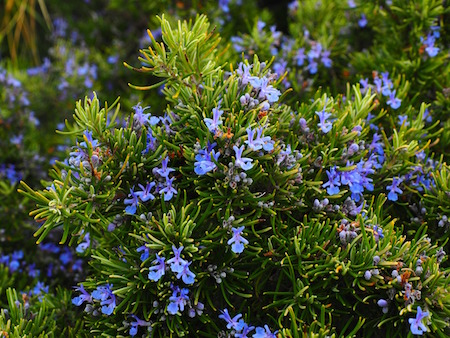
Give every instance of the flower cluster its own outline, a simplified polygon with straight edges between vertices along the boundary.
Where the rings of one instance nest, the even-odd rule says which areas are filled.
[[[80,286],[74,289],[82,293],[78,296],[77,296],[72,299],[72,303],[77,306],[81,306],[85,301],[86,303],[85,311],[95,316],[99,316],[99,310],[104,314],[108,316],[112,314],[116,305],[116,298],[112,291],[112,285],[108,284],[99,286],[90,294],[85,290],[83,284],[80,284]]]
[[[362,79],[359,82],[361,86],[361,92],[364,93],[370,88],[374,89],[376,93],[383,96],[388,98],[386,102],[392,109],[397,110],[401,105],[401,100],[396,95],[396,90],[391,79],[389,79],[389,72],[382,72],[380,78],[377,72],[373,72],[373,85],[369,83],[368,78]]]
[[[167,268],[170,267],[170,270],[175,274],[177,279],[181,279],[185,284],[190,285],[194,283],[195,279],[195,275],[189,268],[192,262],[189,262],[181,258],[181,253],[184,247],[176,248],[175,246],[171,246],[175,257],[170,258],[165,264],[165,257],[159,257],[156,253],[156,260],[153,261],[154,266],[150,267],[149,270],[148,278],[153,281],[157,281],[164,275]]]
[[[256,332],[250,337],[257,338],[277,338],[277,331],[272,333],[268,325],[264,325],[264,327],[259,327],[251,326],[244,321],[242,314],[238,314],[232,318],[227,309],[225,308],[219,316],[219,318],[224,320],[227,324],[227,329],[231,330],[231,334],[235,337],[249,337],[250,332],[255,330]]]
[[[432,26],[431,29],[431,33],[430,31],[426,37],[426,38],[421,37],[421,42],[423,43],[423,47],[424,49],[431,58],[435,57],[439,52],[440,48],[435,46],[436,41],[440,36],[440,27],[438,26]]]

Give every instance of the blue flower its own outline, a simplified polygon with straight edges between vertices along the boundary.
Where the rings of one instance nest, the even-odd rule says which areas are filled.
[[[220,124],[221,126],[222,122],[220,119],[220,117],[223,113],[223,111],[218,108],[213,108],[212,113],[213,111],[213,119],[207,118],[205,118],[203,119],[209,131],[213,133],[216,133],[217,130]]]
[[[426,40],[425,38],[424,42],[422,37],[421,39],[423,42],[425,47],[425,51],[427,52],[430,57],[434,57],[438,54],[440,50],[439,48],[434,46],[436,37],[435,34],[428,34]],[[438,30],[437,33],[438,34],[439,34]]]
[[[359,27],[364,28],[367,24],[368,23],[367,18],[365,15],[366,14],[362,14],[359,20],[358,19],[358,23]]]
[[[46,285],[42,282],[38,281],[36,285],[30,292],[31,295],[37,295],[40,302],[41,300],[42,302],[43,295],[49,292],[49,286],[44,286]]]
[[[195,157],[196,162],[194,164],[194,172],[199,175],[203,175],[210,171],[214,170],[218,166],[213,162],[213,158],[216,162],[221,154],[216,152],[213,148],[217,143],[209,144],[209,141],[206,149],[201,149]]]
[[[384,155],[384,144],[382,141],[382,137],[377,133],[376,132],[373,136],[373,139],[369,147],[369,151],[374,152],[379,155]]]
[[[407,115],[400,115],[398,116],[399,122],[398,120],[398,125],[403,126],[403,125],[408,126],[409,126],[408,117]]]
[[[393,84],[391,80],[389,78],[389,72],[383,72],[382,74],[381,72],[383,85],[381,91],[382,91],[382,95],[387,96],[389,96],[391,93],[391,88],[393,88]]]
[[[310,74],[316,74],[318,69],[318,64],[314,59],[310,58],[308,58],[309,63],[307,67],[306,66],[306,70],[309,70]]]
[[[256,327],[256,333],[254,333],[252,337],[255,338],[276,338],[277,336],[277,332],[276,330],[273,334],[268,326],[269,325],[264,325],[264,329],[263,327]]]
[[[145,187],[143,185],[139,184],[138,185],[141,189],[141,191],[137,191],[135,194],[140,198],[142,202],[145,202],[149,200],[154,200],[155,198],[155,196],[150,192],[151,190],[155,185],[154,181],[149,183],[147,183]]]
[[[92,296],[84,289],[83,284],[80,284],[80,287],[74,287],[75,291],[80,291],[81,293],[82,294],[78,296],[73,298],[72,300],[72,304],[79,306],[85,302],[90,303],[92,303]]]
[[[250,72],[251,66],[247,65],[242,62],[240,62],[236,71],[237,73],[241,78],[241,82],[244,86],[248,84],[250,80],[251,75]]]
[[[140,326],[142,326],[147,327],[151,325],[151,323],[140,319],[135,315],[131,314],[133,315],[129,315],[136,321],[130,323],[130,325],[131,327],[129,332],[130,336],[135,336],[137,333],[139,325]]]
[[[361,87],[361,90],[360,90],[362,94],[366,93],[366,92],[369,87],[368,80],[368,78],[364,78],[366,79],[360,79],[359,84],[360,82]]]
[[[235,317],[231,318],[227,309],[222,310],[222,314],[218,316],[221,319],[225,320],[227,323],[227,329],[233,329],[237,331],[241,331],[242,327],[242,324],[239,323],[239,320],[242,316],[242,314],[237,314]]]
[[[97,289],[92,292],[92,298],[98,300],[100,300],[100,305],[102,306],[101,311],[103,314],[107,315],[111,315],[113,311],[116,306],[116,298],[111,289],[112,285],[108,284],[105,284],[107,285],[97,287]]]
[[[87,233],[86,234],[84,237],[82,242],[78,244],[77,249],[76,247],[76,252],[78,253],[82,253],[86,251],[86,250],[90,245],[91,241],[90,240],[90,235],[91,234]]]
[[[180,288],[178,287],[174,287],[172,296],[169,299],[170,302],[167,308],[167,310],[170,314],[174,315],[178,313],[178,311],[182,312],[184,309],[184,307],[189,299],[188,295],[189,291],[188,289],[184,288],[180,290]]]
[[[125,212],[128,214],[134,215],[136,212],[137,207],[139,204],[139,200],[138,195],[134,192],[133,188],[130,188],[130,194],[127,196],[131,198],[129,198],[124,200],[124,204],[131,204],[125,208]]]
[[[164,194],[164,201],[168,201],[172,198],[174,194],[177,194],[177,191],[174,187],[173,189],[172,183],[174,179],[174,177],[170,178],[166,177],[166,186],[158,192],[161,194],[165,193]]]
[[[190,271],[189,266],[192,262],[187,262],[189,263],[184,264],[181,271],[178,272],[176,277],[179,279],[181,278],[185,284],[192,284],[194,283],[194,279],[196,275],[192,272]]]
[[[426,326],[423,324],[422,320],[430,315],[429,314],[428,312],[423,312],[420,306],[419,307],[418,305],[417,310],[416,318],[409,318],[410,328],[412,334],[417,335],[422,335],[423,333],[428,331]]]
[[[143,155],[147,154],[151,149],[153,151],[156,150],[156,143],[157,139],[154,137],[153,136],[151,128],[150,130],[148,130],[146,138],[146,149],[145,149],[140,153]]]
[[[143,252],[140,257],[140,259],[142,262],[149,258],[149,248],[145,245],[143,245],[138,248],[137,249],[138,254],[139,252],[143,251]]]
[[[253,159],[244,157],[244,158],[241,157],[244,150],[244,145],[243,145],[239,148],[235,145],[233,148],[235,152],[236,156],[235,162],[235,166],[239,167],[244,170],[246,171],[252,168],[254,166],[250,163],[254,160]]]
[[[282,93],[271,85],[269,85],[269,79],[265,77],[261,78],[260,78],[253,76],[249,78],[250,85],[251,84],[254,88],[255,89],[259,89],[258,99],[263,100],[268,99],[269,103],[273,103],[278,101],[279,97]]]
[[[165,267],[166,269],[165,261],[165,257],[161,257],[157,254],[156,253],[156,258],[157,259],[152,262],[157,265],[155,265],[149,268],[149,272],[148,277],[151,280],[156,282],[157,281],[165,274]]]
[[[167,165],[169,161],[169,157],[167,155],[162,161],[162,168],[160,169],[158,168],[154,171],[157,173],[162,177],[168,178],[170,172],[176,171],[172,168],[168,168]]]
[[[247,133],[247,140],[243,141],[248,145],[248,147],[254,151],[260,150],[262,147],[262,146],[259,142],[255,143],[254,141],[255,131],[250,127],[249,127],[246,129]]]
[[[268,152],[272,151],[274,147],[273,148],[274,141],[270,139],[272,138],[269,136],[262,136],[263,132],[263,128],[262,127],[258,127],[260,128],[257,128],[257,136],[255,140],[256,143],[263,146],[262,147],[263,149]]]
[[[326,50],[323,50],[321,54],[321,60],[323,65],[327,68],[331,68],[332,64],[332,60],[329,58],[330,54],[330,51]]]
[[[401,194],[404,192],[397,186],[399,185],[403,182],[403,178],[395,178],[394,176],[392,183],[392,185],[388,185],[387,188],[388,192],[389,191],[388,195],[388,199],[391,201],[397,201],[398,199],[398,195],[396,194]]]
[[[297,66],[302,66],[304,63],[305,58],[306,60],[305,49],[306,48],[299,48],[295,57],[296,63],[297,61]]]
[[[328,178],[328,182],[324,183],[322,186],[323,188],[327,187],[327,192],[330,196],[338,194],[340,191],[339,186],[341,185],[339,173],[336,170],[336,166],[335,166],[331,168],[330,167],[330,171],[326,171]]]
[[[248,338],[248,334],[255,328],[254,326],[250,326],[246,323],[241,320],[243,322],[241,325],[241,330],[238,330],[241,332],[235,333],[235,337],[238,338]]]
[[[397,109],[401,106],[401,99],[395,98],[396,90],[394,90],[390,92],[389,99],[386,103],[392,107],[390,108]]]
[[[68,264],[72,261],[73,257],[73,255],[69,248],[67,247],[65,247],[64,251],[60,256],[59,258],[63,266],[64,266]]]
[[[151,107],[149,106],[148,106],[144,108],[139,103],[132,107],[134,109],[135,113],[133,119],[134,123],[138,126],[141,127],[148,124],[149,122],[149,118],[151,114],[145,114],[144,111],[149,108]]]
[[[182,251],[184,247],[182,245],[181,247],[177,249],[174,245],[172,245],[172,249],[174,254],[174,257],[168,260],[166,264],[170,264],[170,267],[173,273],[178,273],[182,271],[184,266],[188,263],[187,261],[181,258],[181,251]]]
[[[235,253],[242,253],[244,249],[244,244],[248,244],[249,242],[244,238],[241,235],[245,227],[243,226],[242,226],[238,228],[232,228],[233,233],[233,237],[232,238],[228,240],[227,244],[231,246],[231,250]]]
[[[319,112],[317,110],[316,113],[319,117],[319,121],[318,126],[321,130],[322,132],[326,134],[327,133],[332,129],[332,122],[327,121],[332,115],[331,113],[325,112],[326,104],[326,102],[323,109],[323,110]]]
[[[374,78],[374,85],[375,83],[377,93],[382,93],[382,79],[381,79],[377,77],[378,78]]]
[[[32,278],[38,277],[40,273],[40,270],[36,269],[36,264],[34,263],[32,264],[31,264],[27,267],[28,271],[28,275]]]

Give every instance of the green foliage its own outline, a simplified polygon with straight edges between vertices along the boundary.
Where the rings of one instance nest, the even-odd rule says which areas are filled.
[[[281,103],[286,96],[275,89],[283,79],[276,81],[269,64],[254,56],[251,65],[247,60],[235,70],[223,60],[219,36],[212,31],[205,16],[173,26],[161,16],[162,42],[157,42],[150,33],[152,45],[142,51],[141,68],[128,67],[163,80],[138,89],[152,89],[164,84],[165,115],[150,123],[152,115],[138,104],[124,125],[115,124],[121,108],[117,101],[102,108],[96,95],[76,104],[73,125],[66,121],[67,133],[78,139],[67,162],[57,162],[48,189],[35,190],[23,182],[20,192],[37,204],[31,215],[44,222],[35,235],[40,243],[55,228],[62,232],[61,243],[79,243],[91,236],[85,255],[91,257],[91,273],[82,285],[92,297],[108,284],[115,298],[112,314],[94,300],[85,300],[85,328],[91,335],[118,336],[131,334],[134,315],[143,320],[135,328],[141,334],[146,330],[156,337],[225,335],[225,322],[217,317],[226,307],[232,315],[242,313],[245,321],[262,326],[266,324],[284,337],[367,336],[411,336],[409,322],[419,305],[429,313],[425,326],[438,337],[447,328],[449,268],[442,249],[449,237],[442,232],[435,215],[447,213],[449,208],[439,203],[448,190],[447,165],[441,161],[427,163],[417,154],[422,151],[432,157],[430,146],[442,132],[437,123],[429,125],[422,121],[427,104],[416,107],[407,98],[411,90],[410,82],[401,73],[393,77],[393,84],[405,104],[401,111],[408,119],[408,123],[397,124],[398,114],[380,103],[382,96],[367,92],[364,96],[358,86],[347,86],[346,95],[330,96],[320,90],[314,93],[311,100],[288,105]],[[325,188],[333,170],[352,175],[358,171],[368,180],[357,198],[352,187],[343,181],[336,194]],[[189,263],[196,279],[187,283],[167,262],[179,247],[183,247],[181,258]],[[268,149],[252,149],[249,133],[260,127]],[[186,309],[171,310],[177,286],[190,290],[183,302]],[[388,193],[397,177],[405,177],[400,200],[395,203]],[[168,268],[156,280],[149,278],[159,256],[165,259]],[[133,197],[134,193],[153,181],[153,198]],[[238,228],[248,242],[240,248],[230,246]],[[209,153],[211,169],[203,171],[198,162]],[[248,166],[239,162],[236,148],[245,148],[242,156],[252,160]],[[332,117],[329,132],[320,117],[323,112]],[[210,124],[218,110],[222,111],[219,124],[211,130]],[[435,183],[413,183],[420,173]],[[270,96],[263,93],[258,82],[265,79]],[[382,147],[383,161],[372,156],[377,147]],[[377,124],[379,131],[377,142],[370,124]],[[176,192],[168,190],[169,177]],[[376,303],[384,299],[387,305],[383,308]],[[173,172],[164,174],[169,162]],[[250,97],[258,103],[249,106]],[[369,121],[369,113],[378,116]]]

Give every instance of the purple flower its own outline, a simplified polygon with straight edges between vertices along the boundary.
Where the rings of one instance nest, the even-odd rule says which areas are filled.
[[[276,338],[277,336],[277,332],[272,333],[268,325],[264,325],[264,327],[256,327],[256,333],[254,333],[252,337],[255,338]]]
[[[187,262],[189,263],[184,264],[181,271],[178,272],[176,277],[179,279],[181,278],[185,284],[193,284],[194,282],[195,275],[194,273],[190,271],[189,266],[192,262]]]
[[[30,289],[30,294],[33,295],[38,296],[39,301],[42,301],[43,295],[49,292],[49,286],[45,286],[44,282],[42,282],[38,281],[35,287],[31,290]]]
[[[149,248],[145,245],[143,245],[136,249],[138,253],[143,251],[143,252],[140,257],[140,259],[142,262],[149,258]]]
[[[134,123],[138,126],[141,127],[148,124],[149,122],[149,118],[151,114],[145,114],[144,111],[149,108],[151,107],[149,106],[143,108],[139,103],[132,107],[134,109],[135,113],[133,119]]]
[[[184,309],[184,307],[189,299],[188,295],[189,291],[188,289],[184,288],[180,290],[179,286],[175,288],[173,288],[173,293],[171,297],[169,299],[170,302],[167,308],[167,310],[170,314],[174,315],[178,313],[178,311],[182,312]]]
[[[378,133],[376,133],[373,135],[373,139],[369,147],[370,152],[374,152],[380,155],[384,155],[384,144],[381,137]]]
[[[165,261],[165,257],[161,257],[157,254],[156,253],[156,258],[157,259],[152,262],[157,265],[155,265],[149,268],[148,278],[153,281],[158,281],[165,273],[165,267],[166,269]]]
[[[244,142],[245,143],[249,146],[248,147],[254,151],[260,150],[262,148],[262,144],[259,143],[261,142],[254,142],[254,137],[256,134],[255,130],[252,130],[251,126],[246,129],[248,137]]]
[[[340,191],[339,186],[341,185],[339,173],[336,170],[336,166],[334,166],[328,171],[329,170],[326,171],[328,178],[328,182],[324,183],[322,186],[323,188],[327,187],[327,192],[330,196],[338,194]]]
[[[277,102],[281,93],[280,91],[276,89],[271,85],[269,85],[269,79],[265,77],[261,78],[260,78],[253,76],[249,78],[250,85],[251,84],[255,89],[259,89],[258,99],[263,100],[267,99],[270,103],[272,103]]]
[[[266,151],[268,152],[273,150],[273,147],[274,141],[272,141],[270,136],[262,136],[263,132],[263,128],[262,127],[258,127],[256,131],[257,131],[257,137],[255,140],[256,143],[262,145],[262,148]]]
[[[181,272],[183,270],[184,264],[185,266],[188,262],[180,257],[182,249],[185,247],[181,246],[181,247],[177,249],[174,245],[172,245],[172,249],[174,254],[174,257],[168,260],[166,264],[170,264],[170,269],[171,267],[172,272],[177,273]]]
[[[440,49],[439,48],[434,46],[436,37],[434,34],[428,34],[426,39],[422,42],[424,42],[425,50],[428,54],[430,57],[434,57],[438,54]],[[438,34],[439,34],[438,30],[437,33]]]
[[[77,246],[76,251],[78,253],[82,253],[86,251],[86,250],[90,245],[91,241],[90,240],[90,234],[88,233],[87,232],[83,239],[83,242],[82,242]]]
[[[237,314],[235,317],[231,318],[231,316],[229,314],[227,309],[223,309],[222,314],[218,316],[221,319],[225,320],[227,323],[227,329],[232,329],[232,328],[237,331],[241,331],[242,327],[242,326],[239,322],[239,320],[242,316],[242,314]]]
[[[358,23],[359,27],[363,28],[366,27],[367,23],[368,23],[367,18],[364,13],[363,15],[362,13],[360,20],[359,18]]]
[[[332,122],[326,121],[333,115],[330,113],[325,112],[326,102],[323,109],[323,110],[319,112],[317,110],[316,113],[319,117],[319,121],[318,126],[321,130],[322,132],[326,134],[327,133],[332,129]]]
[[[323,50],[321,54],[321,60],[323,64],[326,68],[331,68],[332,64],[332,60],[328,57],[330,56],[330,51],[326,50]]]
[[[83,302],[92,303],[92,296],[84,289],[83,284],[80,284],[80,287],[74,287],[75,291],[80,291],[81,293],[81,295],[73,298],[71,303],[77,306],[80,306]]]
[[[38,277],[40,273],[40,270],[36,269],[36,264],[34,263],[29,265],[28,264],[27,270],[28,268],[28,275],[32,278]]]
[[[166,177],[166,186],[158,192],[161,194],[165,193],[164,194],[164,201],[168,201],[172,198],[174,194],[177,194],[177,191],[174,187],[173,189],[172,183],[174,179],[174,177],[170,178]]]
[[[408,322],[412,325],[410,325],[411,333],[417,335],[422,335],[423,333],[428,331],[426,326],[424,325],[422,321],[424,318],[429,316],[429,312],[423,312],[420,306],[419,307],[418,305],[417,310],[416,318],[409,318]]]
[[[397,109],[400,107],[401,103],[401,99],[395,98],[396,90],[394,90],[390,92],[389,99],[386,103],[392,107],[390,108]]]
[[[136,320],[135,321],[130,323],[130,325],[131,327],[129,332],[130,336],[135,336],[137,333],[139,325],[140,326],[142,326],[147,327],[151,325],[151,323],[140,319],[135,315],[131,315],[132,318]]]
[[[382,93],[382,79],[378,78],[375,78],[374,81],[374,85],[375,83],[377,93]]]
[[[241,329],[239,333],[235,333],[235,337],[238,338],[248,338],[248,334],[255,328],[254,326],[250,326],[246,323],[241,320],[243,322],[241,325]]]
[[[139,200],[138,196],[133,190],[133,188],[130,188],[130,194],[127,196],[131,198],[129,198],[124,200],[125,205],[126,204],[131,204],[125,208],[125,212],[128,214],[134,215],[136,212],[137,207],[139,204]]]
[[[215,133],[220,125],[222,124],[222,120],[221,122],[220,117],[223,113],[223,111],[218,108],[213,108],[212,113],[213,111],[213,119],[207,118],[205,118],[203,119],[207,127],[210,132]]]
[[[151,190],[155,185],[154,181],[149,183],[147,183],[145,187],[143,185],[139,184],[138,185],[141,189],[141,191],[137,191],[135,194],[140,198],[142,202],[145,202],[149,200],[154,200],[155,198],[155,196],[149,192],[151,191]]]
[[[244,158],[241,157],[244,150],[244,145],[243,145],[239,148],[235,145],[234,144],[233,148],[235,152],[236,156],[235,162],[235,166],[239,167],[244,170],[246,171],[252,168],[254,166],[250,163],[254,160],[253,159],[244,157]]]
[[[429,123],[433,122],[432,121],[432,117],[428,109],[429,108],[426,108],[423,115],[422,120],[424,120]]]
[[[388,199],[391,201],[397,201],[398,199],[398,195],[396,194],[401,194],[404,192],[397,186],[399,185],[403,182],[403,178],[395,178],[394,176],[392,183],[392,185],[388,185],[387,188],[388,192],[389,191],[388,195]]]
[[[67,247],[65,247],[64,251],[60,256],[59,258],[63,266],[64,266],[68,264],[72,261],[73,257],[73,255],[69,248]]]
[[[247,85],[249,83],[251,75],[250,72],[251,66],[247,65],[242,62],[240,62],[236,71],[237,73],[241,78],[241,82],[243,86]]]
[[[168,178],[170,172],[176,171],[172,168],[168,168],[167,165],[169,161],[169,157],[167,155],[162,161],[162,168],[160,169],[158,168],[154,171],[157,173],[162,177]]]
[[[314,60],[310,58],[308,60],[309,62],[308,67],[307,65],[306,70],[309,70],[309,73],[312,74],[316,74],[318,69],[318,63]]]
[[[151,128],[150,130],[148,130],[146,138],[146,150],[145,148],[142,152],[142,156],[143,155],[147,154],[150,150],[154,151],[156,148],[156,143],[157,139],[154,137],[153,136]]]
[[[249,242],[244,238],[241,235],[245,227],[243,226],[242,226],[238,228],[232,228],[233,233],[233,237],[232,238],[228,240],[227,244],[231,246],[231,250],[235,253],[242,253],[244,249],[244,244],[248,244]]]
[[[373,228],[373,233],[375,241],[378,243],[378,242],[380,238],[384,238],[383,229],[377,225],[374,225]]]
[[[230,0],[219,0],[219,4],[218,4],[220,9],[225,13],[228,13],[230,11],[229,6],[229,4]]]
[[[112,292],[111,288],[113,284],[106,284],[105,286],[101,286],[97,287],[97,289],[92,292],[92,298],[97,299],[95,300],[100,300],[100,305],[102,306],[101,311],[102,313],[107,315],[111,315],[113,311],[116,306],[116,300],[115,296]]]
[[[382,95],[387,96],[389,96],[391,93],[391,88],[393,87],[393,83],[392,82],[389,78],[389,72],[383,72],[382,74],[381,72],[383,85],[382,88]]]
[[[398,116],[399,122],[398,120],[398,125],[403,126],[403,125],[408,126],[409,126],[408,117],[407,115],[400,115]]]
[[[361,87],[361,90],[360,90],[362,94],[366,93],[369,86],[368,82],[368,78],[364,78],[366,79],[360,79],[359,84],[360,82]]]
[[[305,58],[306,60],[305,49],[306,48],[299,48],[295,57],[296,63],[297,61],[297,66],[302,66],[304,63]]]
[[[196,162],[194,164],[194,172],[199,175],[203,175],[210,171],[214,170],[217,166],[213,160],[218,161],[220,154],[215,152],[214,147],[217,143],[209,144],[209,141],[206,149],[201,149],[195,157]]]

